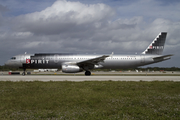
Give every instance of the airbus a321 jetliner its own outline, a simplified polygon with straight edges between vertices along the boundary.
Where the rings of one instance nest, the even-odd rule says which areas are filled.
[[[12,67],[16,67],[24,69],[23,75],[25,75],[26,68],[31,69],[51,69],[55,68],[58,69],[62,69],[62,72],[69,73],[75,73],[83,71],[85,71],[85,75],[91,75],[91,74],[90,70],[98,68],[110,69],[127,68],[131,68],[150,64],[159,62],[170,59],[171,54],[167,55],[162,55],[163,49],[164,49],[164,45],[166,38],[167,33],[165,32],[161,32],[153,41],[142,54],[138,55],[113,55],[113,53],[110,55],[85,55],[61,53],[47,53],[27,54],[17,55],[12,57],[12,58],[5,63],[5,65]]]

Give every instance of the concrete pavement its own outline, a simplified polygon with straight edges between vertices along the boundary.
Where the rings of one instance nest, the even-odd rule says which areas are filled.
[[[180,76],[67,76],[51,75],[28,75],[24,76],[18,75],[0,75],[0,81],[73,81],[77,82],[84,81],[110,81],[108,80],[115,81],[179,81],[180,83]]]

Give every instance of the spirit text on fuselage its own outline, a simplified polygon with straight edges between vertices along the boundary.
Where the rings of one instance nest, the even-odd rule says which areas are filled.
[[[49,60],[38,60],[26,59],[26,64],[48,64],[49,62]]]

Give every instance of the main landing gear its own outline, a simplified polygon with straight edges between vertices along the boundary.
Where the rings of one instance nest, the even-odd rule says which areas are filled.
[[[86,76],[90,76],[91,74],[91,72],[90,71],[86,71],[85,74]]]

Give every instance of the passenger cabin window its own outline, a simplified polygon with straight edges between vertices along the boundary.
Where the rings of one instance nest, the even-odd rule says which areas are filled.
[[[13,60],[14,60],[17,58],[15,57],[10,58]]]

